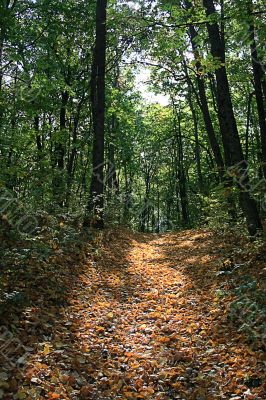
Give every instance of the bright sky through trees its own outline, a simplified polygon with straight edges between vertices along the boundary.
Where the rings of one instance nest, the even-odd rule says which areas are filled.
[[[153,92],[150,86],[151,81],[150,83],[151,74],[150,70],[148,67],[140,66],[137,71],[135,80],[136,90],[140,91],[141,94],[144,100],[150,103],[158,103],[163,106],[165,106],[169,104],[169,97],[163,94],[157,94]]]

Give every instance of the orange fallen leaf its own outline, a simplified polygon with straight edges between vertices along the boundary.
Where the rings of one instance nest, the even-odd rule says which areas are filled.
[[[52,399],[60,399],[61,396],[57,393],[48,392],[50,393],[48,393],[49,399],[49,400]]]

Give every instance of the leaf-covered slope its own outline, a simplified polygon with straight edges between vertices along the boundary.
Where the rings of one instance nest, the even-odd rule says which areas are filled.
[[[27,279],[35,283],[35,289],[27,292],[34,300],[30,307],[13,308],[3,323],[9,335],[9,351],[5,350],[1,342],[0,398],[7,399],[159,399],[163,400],[174,399],[265,399],[265,340],[262,278],[265,255],[243,240],[240,252],[238,240],[231,237],[225,238],[208,231],[188,231],[175,234],[155,235],[133,234],[124,230],[105,233],[88,253],[86,261],[75,262],[75,257],[68,256],[67,263],[62,259],[48,268],[45,275],[39,275],[35,266]],[[65,291],[58,295],[63,286]]]

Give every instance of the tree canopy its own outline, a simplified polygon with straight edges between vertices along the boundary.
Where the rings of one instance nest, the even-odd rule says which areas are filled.
[[[125,224],[144,231],[164,231],[205,224],[241,224],[245,218],[250,236],[260,235],[265,209],[266,120],[265,115],[266,88],[265,73],[265,11],[263,1],[256,0],[226,1],[162,1],[156,0],[122,1],[60,1],[56,0],[1,1],[0,40],[0,107],[1,185],[29,207],[31,214],[42,212],[84,215],[86,226],[110,224]],[[142,89],[135,83],[139,80],[145,80],[145,76],[149,76]],[[163,96],[167,104],[156,101],[156,94]],[[147,101],[147,93],[153,93],[151,101]]]

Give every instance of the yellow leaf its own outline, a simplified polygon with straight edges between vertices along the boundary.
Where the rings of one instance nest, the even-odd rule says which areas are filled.
[[[105,332],[106,329],[102,326],[99,326],[96,328],[97,332],[101,333]]]
[[[47,355],[51,353],[51,346],[49,344],[45,344],[43,352],[45,356],[46,355]]]
[[[147,327],[147,325],[146,324],[142,324],[139,329],[141,330],[145,330]]]

